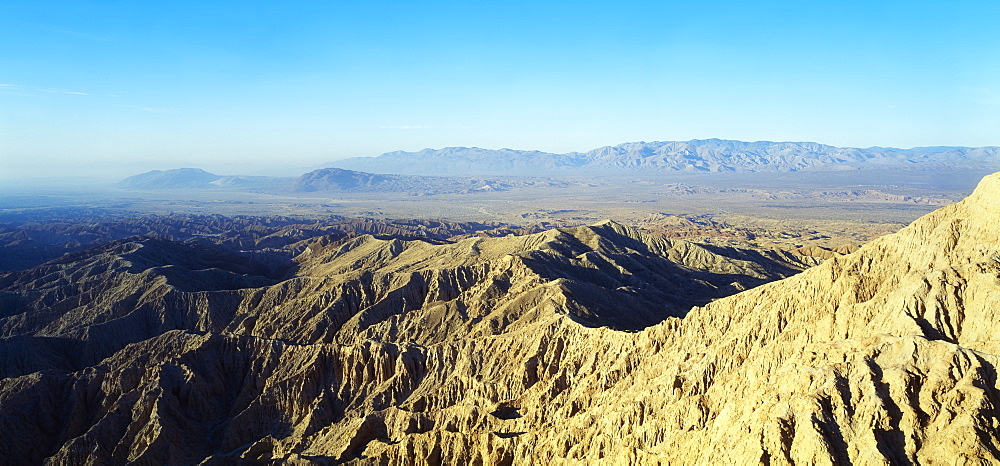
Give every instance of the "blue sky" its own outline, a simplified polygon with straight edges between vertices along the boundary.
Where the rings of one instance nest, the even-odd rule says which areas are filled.
[[[999,145],[1000,129],[1000,1],[903,2],[801,1],[441,2],[227,2],[67,1],[0,1],[0,177],[197,166],[223,173],[298,173],[311,166],[339,158],[445,146],[581,151],[622,142],[706,138],[813,141],[842,146]]]

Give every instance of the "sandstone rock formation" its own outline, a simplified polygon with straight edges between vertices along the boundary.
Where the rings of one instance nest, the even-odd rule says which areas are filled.
[[[158,240],[121,241],[24,271],[0,275],[0,342],[4,355],[0,387],[0,456],[28,461],[181,463],[242,460],[312,463],[405,464],[422,463],[539,464],[571,461],[650,464],[779,463],[833,464],[1000,463],[1000,395],[996,374],[1000,341],[992,329],[1000,319],[1000,174],[986,177],[970,198],[932,213],[900,231],[783,280],[761,285],[773,277],[793,274],[807,257],[721,248],[649,237],[614,223],[502,238],[472,238],[445,244],[368,237],[311,243],[297,258],[293,275],[279,278],[246,258]]]

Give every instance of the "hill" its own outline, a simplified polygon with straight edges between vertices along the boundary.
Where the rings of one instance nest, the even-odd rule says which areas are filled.
[[[299,177],[293,182],[291,190],[298,192],[323,191],[385,190],[395,190],[406,177],[380,175],[333,168],[327,168],[309,172]]]
[[[117,185],[122,188],[137,189],[180,189],[213,187],[212,183],[223,178],[223,176],[213,174],[197,168],[180,168],[168,170],[154,170],[123,179]]]

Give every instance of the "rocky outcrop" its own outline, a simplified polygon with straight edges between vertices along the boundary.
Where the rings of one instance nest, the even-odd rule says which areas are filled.
[[[34,345],[0,382],[0,455],[35,462],[191,462],[229,460],[378,464],[446,463],[531,464],[572,461],[659,464],[763,463],[876,464],[1000,462],[1000,395],[996,374],[1000,341],[992,333],[1000,303],[1000,174],[987,177],[970,198],[927,215],[903,230],[779,282],[761,283],[796,271],[796,255],[719,248],[653,238],[613,223],[504,238],[471,238],[448,244],[367,237],[311,244],[297,258],[295,276],[268,284],[253,264],[217,257],[215,272],[207,261],[181,262],[187,273],[208,277],[197,286],[166,273],[150,257],[173,261],[169,246],[124,242],[104,251],[4,276],[2,323],[6,348]]]

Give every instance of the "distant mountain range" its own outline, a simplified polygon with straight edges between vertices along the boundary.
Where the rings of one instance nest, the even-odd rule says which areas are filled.
[[[239,176],[223,176],[195,168],[156,170],[129,177],[118,183],[121,188],[155,190],[164,189],[228,188],[232,189],[303,192],[324,191],[379,192],[431,191],[441,193],[503,190],[514,186],[559,183],[552,180],[515,178],[569,175],[594,175],[747,172],[776,172],[877,169],[945,170],[954,169],[973,169],[1000,170],[1000,147],[930,147],[907,149],[885,148],[842,148],[810,142],[751,142],[710,139],[681,142],[637,142],[604,147],[584,153],[557,154],[534,151],[453,147],[412,152],[395,151],[373,157],[355,157],[328,163],[331,167],[312,171],[297,177]]]
[[[1000,169],[1000,147],[929,147],[906,149],[876,147],[866,148],[844,148],[809,142],[750,142],[714,139],[703,140],[655,142],[636,142],[598,148],[584,153],[574,152],[562,154],[506,149],[495,150],[478,148],[452,147],[411,152],[395,151],[375,157],[354,157],[331,162],[327,166],[367,172],[418,175],[522,175],[605,174],[643,172],[685,173],[740,172],[785,172],[807,170],[836,170],[901,167],[923,169],[958,168],[981,168]]]

